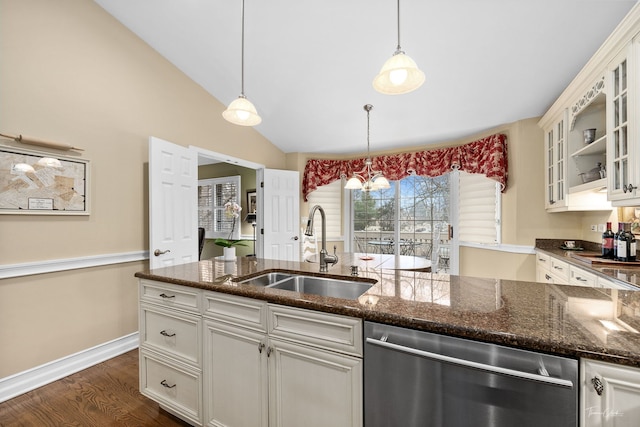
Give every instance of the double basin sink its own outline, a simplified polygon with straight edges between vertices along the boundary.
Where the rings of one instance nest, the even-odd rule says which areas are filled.
[[[271,272],[249,279],[240,281],[239,283],[253,285],[302,293],[346,299],[356,299],[370,288],[373,284],[364,282],[303,275],[294,273]]]

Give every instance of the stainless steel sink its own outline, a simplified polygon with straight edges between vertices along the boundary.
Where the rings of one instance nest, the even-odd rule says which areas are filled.
[[[267,286],[292,277],[292,275],[290,274],[278,272],[272,272],[274,273],[269,273],[246,280],[239,282],[245,284],[250,284],[258,286]]]
[[[373,284],[354,281],[332,279],[319,277],[297,275],[267,286],[271,288],[292,291],[302,293],[346,299],[356,299],[370,288]]]

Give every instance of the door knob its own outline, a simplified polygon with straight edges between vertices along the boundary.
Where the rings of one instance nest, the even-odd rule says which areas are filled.
[[[159,256],[166,253],[170,252],[170,250],[160,251],[162,250],[157,249],[154,252],[154,254],[155,256]]]
[[[299,237],[297,236],[295,236],[291,238],[295,241],[299,240]]]

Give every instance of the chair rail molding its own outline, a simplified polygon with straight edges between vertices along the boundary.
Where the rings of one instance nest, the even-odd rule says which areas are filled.
[[[124,263],[149,259],[149,251],[136,251],[134,252],[128,252],[108,254],[94,255],[84,257],[48,260],[14,264],[0,265],[0,279],[1,279],[56,272],[77,269]]]

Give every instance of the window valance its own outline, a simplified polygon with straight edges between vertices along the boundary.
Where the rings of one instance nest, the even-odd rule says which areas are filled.
[[[506,189],[508,171],[506,134],[495,134],[485,138],[459,146],[408,153],[372,157],[372,166],[375,171],[381,171],[388,180],[393,181],[399,180],[412,174],[431,177],[440,176],[454,169],[462,170],[469,173],[482,174],[501,183],[503,193]],[[332,182],[344,177],[351,177],[354,172],[361,172],[365,166],[365,158],[347,160],[308,159],[304,171],[302,188],[304,200],[307,201],[307,195],[318,187]]]

